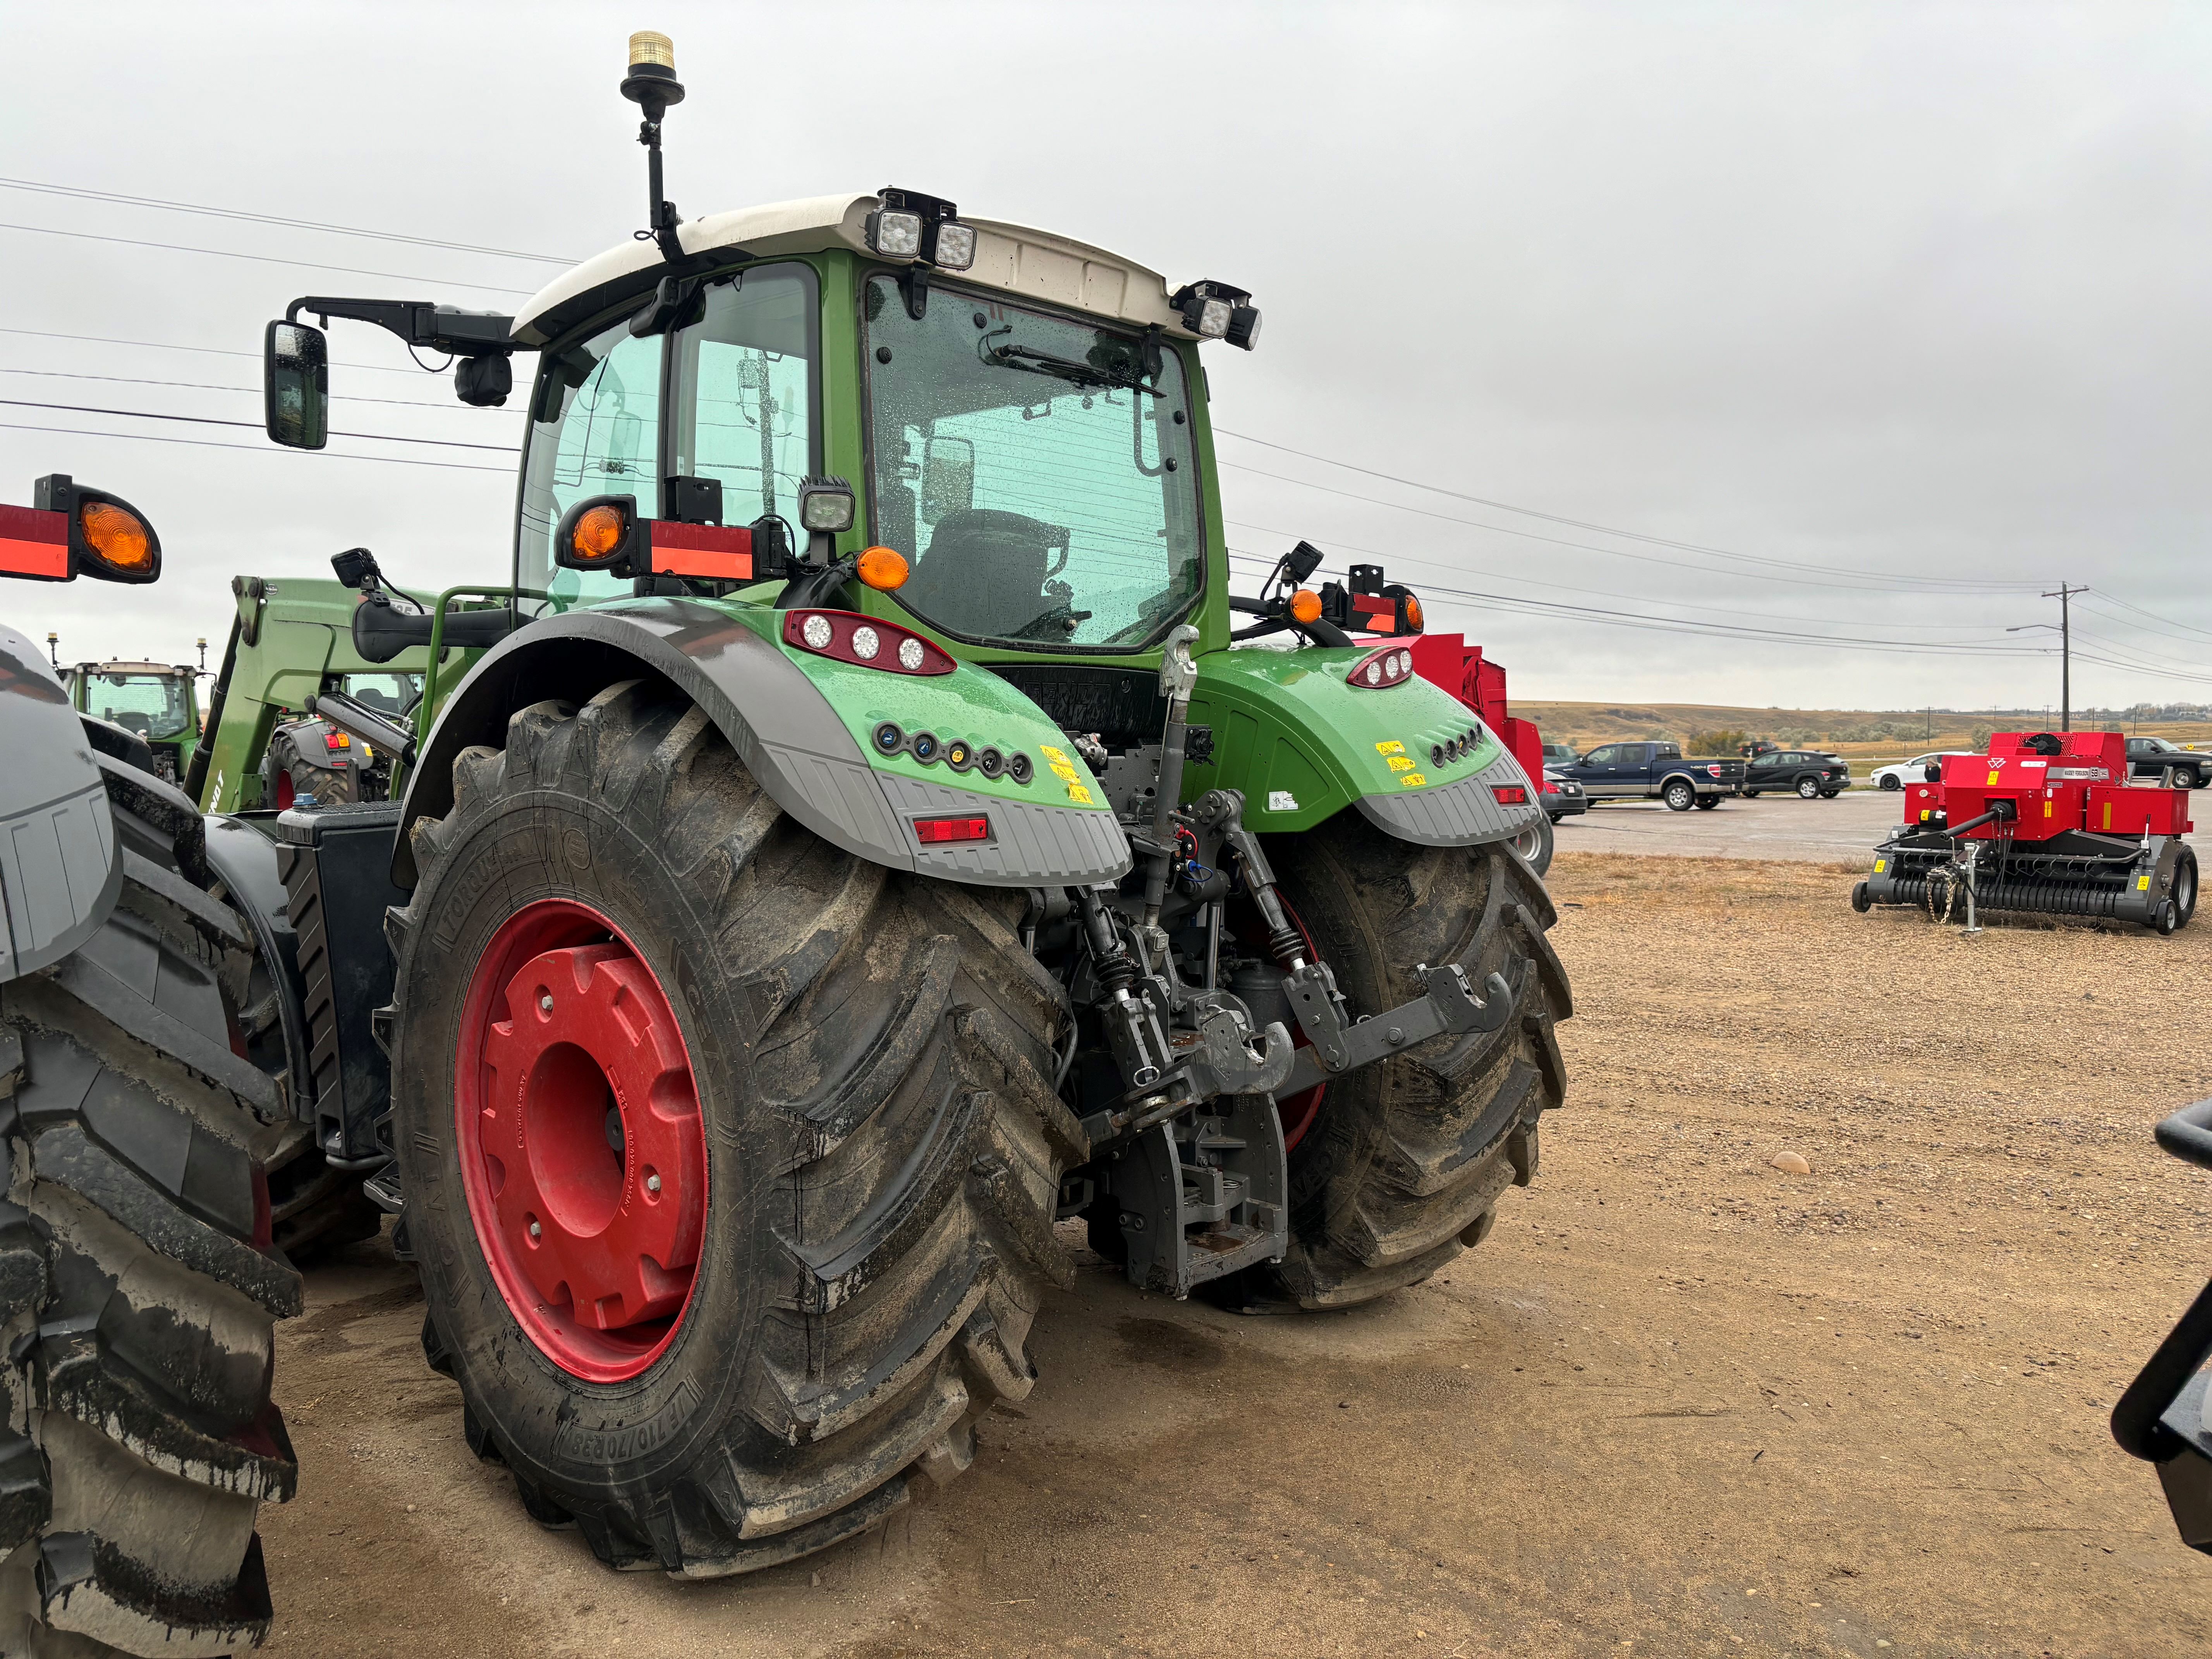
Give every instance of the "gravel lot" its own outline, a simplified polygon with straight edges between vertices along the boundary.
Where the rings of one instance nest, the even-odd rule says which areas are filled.
[[[1844,872],[1806,863],[1696,861],[1583,853],[1650,816],[1616,806],[1567,828],[1553,879],[1579,1011],[1562,1031],[1574,1077],[1568,1109],[1548,1121],[1538,1184],[1510,1195],[1492,1238],[1425,1285],[1350,1315],[1252,1320],[1139,1295],[1098,1263],[1039,1321],[1036,1392],[988,1422],[975,1468],[875,1536],[759,1577],[694,1586],[602,1571],[574,1534],[542,1533],[524,1518],[501,1473],[466,1454],[456,1390],[422,1365],[412,1274],[372,1245],[310,1275],[310,1313],[281,1330],[278,1391],[302,1460],[302,1497],[263,1516],[282,1655],[455,1655],[1700,1654],[2167,1656],[2203,1650],[2212,1632],[2212,1565],[2177,1542],[2151,1474],[2111,1443],[2109,1404],[2210,1268],[2205,1177],[2155,1153],[2149,1125],[2212,1086],[2198,1034],[2212,926],[2176,936],[2002,926],[1972,941],[1900,913],[1853,915]],[[1790,819],[1843,824],[1858,800],[1656,815],[1668,836]],[[1768,1166],[1782,1149],[1809,1160],[1808,1177]]]

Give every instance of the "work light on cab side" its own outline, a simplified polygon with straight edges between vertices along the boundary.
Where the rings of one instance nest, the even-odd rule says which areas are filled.
[[[455,358],[464,401],[499,404],[533,353],[510,585],[409,599],[354,561],[356,645],[428,653],[400,805],[279,815],[295,905],[347,823],[386,836],[390,914],[325,934],[334,957],[378,966],[355,981],[391,1062],[341,1104],[385,1155],[368,1182],[425,1280],[425,1353],[461,1386],[473,1449],[506,1462],[534,1516],[578,1524],[603,1560],[704,1577],[786,1560],[881,1522],[918,1474],[957,1474],[989,1405],[1031,1386],[1024,1337],[1044,1285],[1072,1270],[1053,1224],[1073,1216],[1139,1285],[1312,1309],[1351,1305],[1419,1281],[1490,1230],[1506,1188],[1534,1179],[1540,1117],[1565,1089],[1554,1024],[1571,1009],[1540,876],[1517,848],[1544,820],[1534,787],[1470,707],[1415,672],[1420,599],[1370,564],[1314,586],[1323,556],[1301,542],[1252,597],[1232,594],[1200,348],[1257,342],[1253,295],[1218,279],[1173,284],[1125,256],[896,187],[684,219],[664,189],[661,122],[685,94],[665,37],[638,36],[623,82],[648,154],[647,227],[501,317],[415,302],[302,297],[264,339],[270,435],[312,449],[328,434],[329,318],[363,320]],[[453,677],[441,664],[456,627],[482,655]]]

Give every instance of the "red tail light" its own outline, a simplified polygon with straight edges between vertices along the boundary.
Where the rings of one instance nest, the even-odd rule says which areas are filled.
[[[1528,790],[1522,785],[1494,785],[1491,787],[1494,797],[1500,805],[1527,805],[1528,800]]]
[[[957,665],[940,647],[899,625],[851,611],[806,609],[787,611],[782,633],[786,644],[833,659],[894,673],[928,676],[951,673]]]
[[[913,821],[918,840],[924,845],[988,841],[991,836],[988,817],[963,817],[919,818]]]

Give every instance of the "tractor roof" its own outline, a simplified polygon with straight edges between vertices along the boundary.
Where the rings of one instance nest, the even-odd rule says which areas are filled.
[[[1167,284],[1157,272],[1118,255],[1047,232],[962,216],[977,232],[976,256],[969,271],[945,273],[948,279],[994,287],[1024,297],[1194,337],[1170,305]],[[872,258],[864,234],[866,216],[882,204],[879,197],[866,193],[832,195],[739,210],[682,222],[678,233],[689,253],[739,247],[757,257],[847,248]],[[575,301],[605,289],[609,299],[651,285],[645,279],[663,264],[653,242],[631,240],[581,263],[543,289],[520,308],[514,321],[514,337],[526,345],[539,346],[582,314]]]
[[[80,663],[71,665],[78,672],[105,674],[128,673],[170,677],[191,674],[190,667],[146,661],[122,660],[104,660]]]

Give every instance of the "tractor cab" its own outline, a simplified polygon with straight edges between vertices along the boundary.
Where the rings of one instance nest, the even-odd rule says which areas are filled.
[[[173,784],[180,780],[202,731],[194,670],[189,666],[134,661],[102,661],[65,665],[61,672],[75,707],[83,713],[121,726],[146,740],[153,755],[155,774]]]

